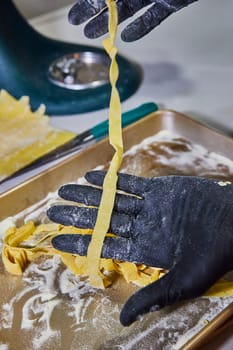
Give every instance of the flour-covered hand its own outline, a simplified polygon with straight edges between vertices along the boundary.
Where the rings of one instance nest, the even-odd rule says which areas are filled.
[[[201,295],[224,274],[233,268],[233,184],[227,184],[220,183],[216,180],[197,177],[179,176],[167,176],[147,179],[120,173],[117,188],[124,193],[117,194],[109,231],[117,237],[106,237],[102,251],[102,257],[145,264],[151,266],[164,268],[169,271],[164,277],[140,290],[130,297],[123,308],[120,318],[123,325],[129,325],[136,320],[138,316],[154,309],[158,309],[182,300],[193,298]],[[65,199],[81,203],[87,206],[79,207],[70,205],[54,206],[49,209],[48,215],[51,220],[65,225],[73,225],[80,228],[94,228],[98,208],[102,192],[101,187],[105,176],[104,172],[94,171],[86,174],[86,178],[91,186],[75,185],[64,185],[59,192],[60,196]],[[52,244],[56,249],[74,254],[86,255],[91,236],[87,235],[62,235],[54,238]]]

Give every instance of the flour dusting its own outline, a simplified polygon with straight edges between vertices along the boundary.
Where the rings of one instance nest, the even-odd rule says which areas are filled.
[[[0,316],[0,350],[22,349],[27,350],[53,350],[57,349],[78,350],[105,350],[128,350],[179,349],[192,335],[196,333],[231,302],[233,298],[209,298],[205,297],[186,302],[145,315],[140,320],[129,327],[123,328],[119,321],[119,316],[122,306],[129,296],[137,290],[136,286],[127,284],[120,279],[110,288],[103,291],[94,289],[89,285],[86,279],[72,274],[62,263],[59,256],[49,256],[37,260],[28,267],[22,276],[12,276],[5,271],[0,263],[0,291],[1,295]],[[220,186],[224,186],[233,181],[233,162],[228,159],[206,149],[168,131],[163,131],[145,140],[125,153],[121,171],[141,176],[160,176],[173,174],[196,175],[216,178]],[[47,209],[53,204],[63,202],[55,191],[36,204],[13,217],[8,218],[0,223],[0,250],[5,231],[10,227],[33,220],[37,223],[49,223],[46,213]],[[81,184],[87,183],[83,177],[74,182]],[[103,165],[96,169],[104,169]]]

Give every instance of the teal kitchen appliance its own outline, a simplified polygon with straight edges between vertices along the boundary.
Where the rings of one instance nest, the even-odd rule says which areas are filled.
[[[30,102],[33,110],[38,108],[41,103],[45,103],[47,113],[51,115],[63,115],[83,113],[108,107],[111,89],[108,78],[108,70],[110,62],[108,57],[103,49],[90,46],[68,43],[48,38],[35,30],[23,17],[15,6],[12,0],[1,0],[0,5],[0,89],[4,89],[17,98],[25,95],[30,96]],[[118,86],[121,102],[133,94],[139,86],[142,78],[139,66],[118,54],[119,72]]]

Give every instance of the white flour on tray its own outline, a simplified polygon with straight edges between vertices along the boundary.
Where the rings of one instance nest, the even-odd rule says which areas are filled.
[[[124,328],[119,324],[119,314],[124,301],[136,290],[136,286],[128,285],[120,280],[112,287],[104,291],[94,290],[85,279],[75,276],[62,265],[59,256],[54,256],[34,262],[27,268],[22,277],[9,275],[1,265],[0,286],[1,295],[0,318],[0,350],[7,350],[23,348],[29,350],[77,349],[82,350],[105,349],[125,350],[148,349],[177,349],[190,337],[202,328],[205,322],[209,321],[231,302],[233,298],[200,298],[195,301],[187,302],[147,315],[130,327]],[[159,164],[167,170],[175,168],[180,173],[188,174],[193,171],[202,176],[221,177],[223,172],[227,178],[233,178],[233,161],[207,150],[203,147],[192,143],[168,131],[161,132],[145,140],[125,153],[125,160],[122,171],[143,176],[145,171],[149,176],[161,174],[154,174],[153,169],[140,165],[136,156],[141,150],[152,158],[155,166]],[[13,217],[5,220],[0,224],[0,246],[2,242],[3,235],[7,228],[19,222],[32,220],[46,222],[46,209],[59,200],[57,192],[49,193],[45,199]],[[85,183],[85,179],[77,179],[77,183]],[[221,185],[226,184],[223,178]]]

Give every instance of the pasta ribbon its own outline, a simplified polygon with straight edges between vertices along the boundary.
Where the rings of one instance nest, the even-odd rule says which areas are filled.
[[[123,153],[122,128],[121,123],[121,106],[119,94],[116,85],[119,73],[116,58],[117,50],[114,44],[117,31],[117,27],[118,21],[116,4],[115,0],[106,0],[109,12],[109,20],[108,25],[109,33],[109,37],[103,41],[103,45],[111,60],[109,75],[110,81],[112,87],[109,110],[109,141],[115,150],[115,153],[111,162],[103,184],[103,191],[96,222],[88,250],[87,259],[87,267],[91,285],[97,288],[104,288],[106,282],[106,277],[101,274],[99,263],[104,239],[109,227],[110,222],[115,198],[116,188],[118,178],[117,173],[120,167],[122,161]]]

